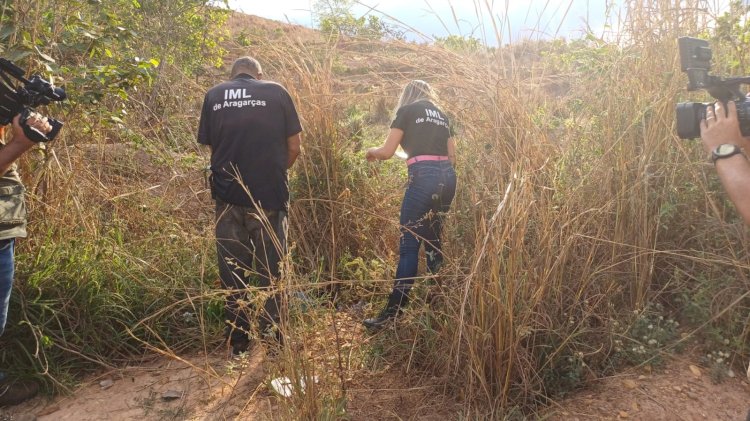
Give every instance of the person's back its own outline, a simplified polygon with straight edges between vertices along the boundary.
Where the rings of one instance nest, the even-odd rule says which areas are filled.
[[[287,179],[287,170],[295,161],[300,152],[301,125],[290,95],[280,84],[262,81],[261,65],[253,58],[243,57],[236,60],[232,68],[232,79],[211,88],[205,96],[200,122],[198,142],[211,147],[212,192],[215,201],[217,259],[222,286],[229,292],[225,305],[226,335],[235,355],[248,351],[251,343],[247,298],[248,286],[255,285],[269,293],[259,319],[259,336],[281,345],[283,337],[279,327],[281,294],[273,286],[281,275],[280,263],[286,252],[287,218],[286,214],[289,198]]]
[[[397,112],[396,118],[391,126],[402,129],[404,134],[400,145],[409,158],[422,155],[438,155],[445,156],[449,155],[448,142],[452,135],[451,127],[447,117],[443,112],[430,101],[425,99],[401,107]]]
[[[285,209],[289,197],[286,179],[288,161],[287,138],[301,130],[291,98],[287,91],[277,83],[260,80],[242,72],[233,78],[210,89],[204,102],[199,133],[199,142],[211,146],[212,152],[211,160],[214,194],[224,202],[244,206],[254,206],[248,192],[261,208],[274,210]]]

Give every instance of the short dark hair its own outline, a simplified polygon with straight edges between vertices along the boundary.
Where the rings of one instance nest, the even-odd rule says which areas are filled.
[[[241,57],[235,60],[232,66],[231,77],[234,77],[241,73],[246,73],[252,76],[257,77],[262,74],[261,64],[254,58],[247,56],[244,57]]]

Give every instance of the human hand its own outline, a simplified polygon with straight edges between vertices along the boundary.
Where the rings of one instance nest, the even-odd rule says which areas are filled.
[[[40,114],[35,112],[31,112],[25,123],[32,128],[46,135],[52,130],[52,127],[48,120],[48,118]]]
[[[733,144],[742,147],[747,143],[747,139],[742,136],[739,126],[735,101],[729,101],[726,106],[718,101],[714,104],[708,105],[706,109],[706,118],[700,122],[701,138],[706,152],[710,152],[718,146],[722,144]]]
[[[13,118],[12,123],[13,131],[13,135],[10,142],[17,142],[23,144],[27,146],[33,146],[35,143],[26,136],[20,121],[21,117],[20,113]],[[35,124],[40,124],[35,118]]]
[[[368,148],[366,152],[365,157],[368,162],[373,162],[377,160],[377,158],[375,154],[375,151],[379,148],[372,147]]]
[[[63,123],[51,118],[45,117],[27,108],[20,113],[19,124],[25,138],[37,143],[44,142],[49,142],[55,138],[63,126]]]

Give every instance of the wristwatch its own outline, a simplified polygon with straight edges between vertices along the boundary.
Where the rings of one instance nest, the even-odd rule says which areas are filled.
[[[711,155],[712,162],[715,164],[717,160],[730,157],[743,152],[739,146],[732,144],[721,144],[712,150]]]

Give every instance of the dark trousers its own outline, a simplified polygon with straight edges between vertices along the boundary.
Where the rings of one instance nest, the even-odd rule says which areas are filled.
[[[225,304],[225,318],[227,325],[227,333],[231,344],[241,344],[249,340],[248,334],[251,330],[248,314],[253,311],[248,300],[249,287],[256,287],[261,291],[269,292],[259,319],[259,327],[262,335],[267,334],[279,323],[280,292],[274,291],[273,286],[280,277],[280,264],[282,257],[286,254],[287,216],[284,210],[262,210],[230,204],[216,199],[216,238],[219,273],[223,288],[230,291]]]
[[[440,240],[443,216],[449,209],[455,195],[457,179],[451,161],[422,161],[410,165],[408,169],[409,181],[402,204],[400,216],[400,227],[401,231],[399,259],[393,291],[389,300],[389,306],[406,304],[408,296],[418,269],[418,255],[420,247],[424,242],[427,267],[431,273],[436,273],[443,261],[443,257]]]

